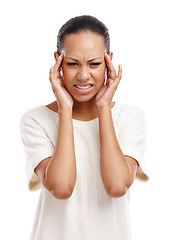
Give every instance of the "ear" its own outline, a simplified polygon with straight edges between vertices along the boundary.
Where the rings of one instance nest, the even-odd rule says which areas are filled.
[[[113,56],[113,52],[111,52],[110,51],[109,56],[112,62]]]
[[[54,57],[56,62],[58,60],[59,54],[56,52],[54,52]]]

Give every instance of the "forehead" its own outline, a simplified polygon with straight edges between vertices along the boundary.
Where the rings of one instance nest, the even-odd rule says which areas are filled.
[[[105,42],[104,37],[98,34],[92,33],[88,31],[84,32],[74,34],[70,34],[65,37],[63,44],[63,51],[65,55],[71,55],[80,57],[81,56],[89,56],[103,55],[106,49],[105,48]]]

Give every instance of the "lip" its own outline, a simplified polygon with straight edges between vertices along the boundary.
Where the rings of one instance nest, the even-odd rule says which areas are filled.
[[[93,88],[93,84],[89,83],[85,83],[81,84],[75,84],[74,87],[77,92],[81,94],[87,94],[91,92]]]

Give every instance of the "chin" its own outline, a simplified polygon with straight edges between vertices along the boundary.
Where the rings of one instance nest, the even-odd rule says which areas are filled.
[[[76,102],[81,103],[86,102],[95,101],[96,95],[92,96],[83,95],[83,96],[78,97],[80,96],[74,97],[73,97],[75,101],[78,101]]]

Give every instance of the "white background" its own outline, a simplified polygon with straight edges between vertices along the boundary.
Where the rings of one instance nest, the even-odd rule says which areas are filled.
[[[147,123],[147,141],[146,158],[150,175],[150,181],[146,183],[135,182],[131,189],[130,209],[133,240],[173,239],[172,222],[173,209],[172,178],[172,151],[173,119],[172,108],[173,98],[172,93],[173,83],[173,39],[172,28],[173,18],[171,1],[166,0],[162,1],[147,0],[143,1],[138,0],[104,1],[91,0],[86,1],[30,0],[26,1],[14,0],[8,0],[0,2],[0,90],[1,116],[0,120],[1,152],[1,159],[0,188],[1,192],[0,203],[0,212],[1,224],[0,239],[11,239],[28,240],[30,234],[39,195],[39,192],[32,193],[26,188],[25,161],[19,131],[19,122],[22,115],[28,109],[54,101],[54,96],[51,89],[48,77],[50,65],[54,64],[53,53],[56,49],[56,38],[58,30],[65,21],[77,15],[87,14],[94,15],[106,24],[110,30],[111,40],[111,49],[114,53],[114,63],[116,67],[121,62],[123,69],[123,77],[114,100],[137,106],[145,112]]]

